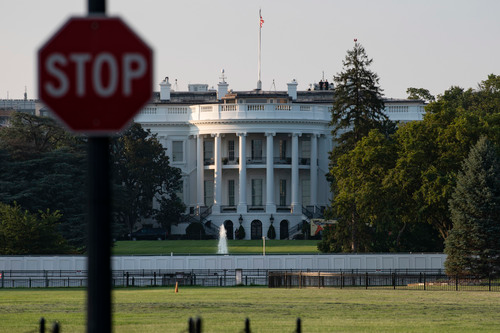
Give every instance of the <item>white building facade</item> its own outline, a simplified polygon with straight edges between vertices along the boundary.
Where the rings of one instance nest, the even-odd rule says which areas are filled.
[[[182,191],[178,194],[185,204],[190,218],[173,228],[172,232],[182,234],[190,221],[201,222],[209,234],[216,234],[219,227],[224,223],[230,240],[241,224],[245,228],[246,239],[259,239],[266,236],[271,223],[276,231],[276,239],[289,239],[302,231],[303,222],[313,218],[320,218],[331,199],[329,184],[325,176],[328,172],[329,154],[333,147],[330,124],[333,90],[318,90],[298,91],[295,80],[288,84],[288,91],[230,91],[223,77],[216,90],[208,90],[208,85],[190,85],[187,92],[173,91],[167,77],[160,85],[160,94],[156,93],[151,101],[134,120],[155,133],[165,148],[172,166],[180,168],[182,172]],[[424,103],[419,100],[386,100],[386,111],[391,120],[402,121],[421,120],[424,112]]]

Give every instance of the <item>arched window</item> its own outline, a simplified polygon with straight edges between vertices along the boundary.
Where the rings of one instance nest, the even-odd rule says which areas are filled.
[[[286,220],[282,220],[280,223],[280,239],[288,239],[289,237],[289,222]]]
[[[234,239],[234,231],[233,222],[229,220],[227,220],[224,222],[224,226],[226,230],[227,239],[231,240]]]
[[[251,239],[253,240],[262,238],[262,222],[258,220],[255,220],[251,222]]]

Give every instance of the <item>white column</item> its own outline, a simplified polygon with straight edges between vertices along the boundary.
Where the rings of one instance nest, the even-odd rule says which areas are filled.
[[[214,157],[214,195],[215,193],[214,204],[211,211],[214,213],[220,213],[220,206],[222,203],[222,162],[221,139],[221,135],[217,133],[211,136],[215,138]]]
[[[274,149],[273,142],[273,138],[276,134],[273,132],[264,133],[267,137],[266,158],[266,213],[275,213],[276,209],[274,189],[274,161],[273,163],[274,156],[273,147]]]
[[[318,145],[317,134],[312,133],[311,138],[311,143],[310,176],[310,205],[317,206],[318,178],[318,168],[317,164],[318,154],[318,150],[317,143]]]
[[[203,148],[203,135],[198,134],[197,139],[197,207],[199,212],[199,208],[204,206],[204,171]]]
[[[298,139],[301,134],[299,133],[292,133],[292,167],[291,174],[292,178],[291,195],[291,204],[293,213],[298,213],[302,211],[300,209],[301,205],[299,199],[299,158]]]
[[[236,133],[239,137],[239,202],[237,207],[237,211],[240,215],[247,212],[246,189],[246,167],[247,169],[246,162],[246,133]]]

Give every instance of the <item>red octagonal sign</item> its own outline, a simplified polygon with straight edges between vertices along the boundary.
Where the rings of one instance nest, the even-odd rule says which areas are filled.
[[[129,123],[144,104],[149,101],[152,95],[152,51],[120,18],[86,17],[84,18],[72,18],[46,43],[40,48],[38,56],[39,97],[69,128],[78,133],[95,134],[112,134],[120,131]]]

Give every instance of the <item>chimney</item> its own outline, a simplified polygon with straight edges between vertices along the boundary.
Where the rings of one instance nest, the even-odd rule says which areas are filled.
[[[169,83],[169,79],[170,78],[166,77],[165,78],[160,84],[160,100],[164,100],[168,101],[170,100],[171,84]]]
[[[218,84],[217,94],[217,98],[220,100],[224,97],[225,97],[228,92],[228,84],[225,80],[224,69],[222,69],[221,72],[221,78],[220,76],[221,81]]]
[[[291,100],[296,100],[297,98],[297,86],[298,84],[294,78],[292,81],[292,82],[287,84],[288,88],[288,95],[293,99]]]

